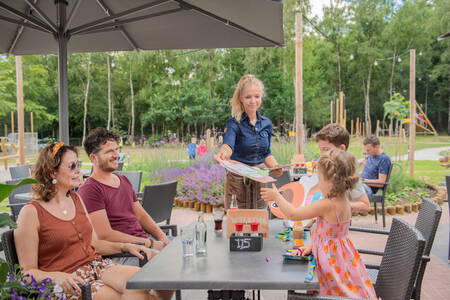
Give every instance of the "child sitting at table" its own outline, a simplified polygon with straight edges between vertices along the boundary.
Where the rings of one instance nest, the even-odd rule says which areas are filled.
[[[274,201],[289,220],[303,220],[317,217],[316,227],[312,232],[312,245],[298,249],[301,255],[307,255],[312,252],[317,262],[317,274],[320,286],[320,294],[342,296],[352,298],[377,299],[371,282],[358,252],[349,238],[348,234],[351,217],[351,210],[349,201],[346,197],[346,192],[354,188],[359,178],[356,171],[356,160],[352,154],[338,149],[333,149],[322,155],[318,161],[319,179],[319,187],[325,197],[311,204],[296,208],[283,198],[273,184],[273,188],[261,188],[261,196],[266,201]]]

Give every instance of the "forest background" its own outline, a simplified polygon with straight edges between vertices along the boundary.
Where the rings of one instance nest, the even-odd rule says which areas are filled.
[[[335,100],[341,91],[345,93],[348,129],[352,119],[371,120],[373,133],[377,119],[388,125],[383,106],[396,92],[409,99],[409,49],[416,49],[416,99],[438,131],[450,132],[450,39],[437,41],[438,36],[450,31],[450,1],[443,0],[417,1],[361,0],[348,1],[330,0],[330,5],[325,7],[321,18],[311,17],[311,2],[306,0],[284,0],[284,22],[285,48],[216,49],[95,53],[70,54],[68,59],[69,115],[71,144],[79,144],[90,129],[100,126],[112,128],[133,141],[144,135],[154,142],[170,135],[183,139],[204,134],[204,130],[211,128],[220,133],[230,115],[229,100],[240,77],[249,72],[264,81],[266,95],[261,109],[262,113],[271,119],[278,130],[284,133],[293,129],[295,110],[295,12],[304,13],[303,60],[303,79],[304,123],[310,134],[330,121],[330,101]],[[39,133],[39,137],[57,137],[58,119],[57,55],[34,55],[23,57],[25,113],[34,112],[34,131]],[[4,124],[10,124],[10,111],[16,111],[15,57],[0,56],[0,131],[3,136]],[[30,118],[26,113],[25,130],[30,131]],[[257,8],[250,18],[258,18]]]

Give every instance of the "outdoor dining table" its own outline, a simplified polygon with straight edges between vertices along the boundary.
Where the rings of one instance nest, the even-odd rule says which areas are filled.
[[[229,247],[229,242],[224,233],[220,236],[215,234],[212,223],[208,223],[207,246],[207,255],[203,257],[182,257],[182,245],[179,235],[127,282],[127,289],[181,290],[186,289],[218,290],[319,290],[319,285],[316,277],[310,282],[306,282],[305,278],[308,272],[308,262],[289,260],[285,260],[282,256],[288,248],[288,243],[276,238],[276,233],[283,232],[283,220],[269,220],[269,238],[263,241],[262,251],[252,252],[230,252]],[[181,297],[178,291],[177,300]]]

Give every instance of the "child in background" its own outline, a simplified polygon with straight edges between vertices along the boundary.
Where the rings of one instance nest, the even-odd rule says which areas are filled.
[[[204,139],[201,139],[200,142],[199,146],[197,148],[197,154],[199,157],[204,155],[207,151],[207,148],[206,143]]]
[[[320,286],[320,294],[342,296],[352,298],[377,299],[372,285],[360,256],[348,236],[351,217],[351,209],[349,201],[346,196],[346,192],[353,189],[359,178],[356,171],[356,160],[352,154],[338,149],[332,149],[321,156],[318,163],[319,187],[325,198],[303,207],[295,208],[279,194],[275,186],[261,189],[261,196],[266,201],[275,201],[287,218],[293,221],[317,218],[316,228],[312,232],[312,242],[309,246],[300,248],[301,255],[307,255],[312,252],[317,262],[317,274]]]
[[[188,144],[188,152],[189,160],[195,160],[196,156],[196,150],[197,146],[196,141],[197,141],[195,137],[193,137],[191,138],[191,142],[192,143]]]

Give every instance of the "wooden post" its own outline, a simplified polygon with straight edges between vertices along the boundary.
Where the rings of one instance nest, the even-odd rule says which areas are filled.
[[[414,175],[414,157],[415,145],[414,145],[416,133],[416,111],[415,96],[416,98],[415,87],[415,49],[411,49],[410,52],[410,123],[409,140],[409,144],[410,176],[413,177]]]
[[[33,112],[30,112],[30,129],[32,133],[34,132],[34,128],[33,117]]]
[[[11,111],[11,133],[14,133],[15,132],[15,128],[14,124],[15,126],[14,119],[14,113],[15,112]]]
[[[357,117],[356,122],[356,134],[360,135],[359,126],[359,117]]]
[[[334,123],[333,112],[334,101],[332,100],[330,103],[330,123]]]
[[[303,81],[303,64],[302,59],[303,55],[302,50],[302,45],[303,41],[302,34],[302,14],[297,12],[296,17],[296,82],[295,87],[296,109],[296,144],[297,154],[303,154]]]
[[[335,123],[341,124],[340,123],[340,114],[339,107],[340,109],[339,99],[336,99],[335,108],[336,112]]]
[[[339,123],[341,126],[345,126],[343,125],[344,115],[343,98],[343,93],[344,92],[340,91],[339,96],[340,110],[339,110],[340,112],[340,116]]]
[[[351,136],[353,136],[354,125],[353,120],[352,118],[351,123]]]
[[[7,124],[5,124],[4,127],[5,137],[7,137]]]
[[[6,138],[2,138],[1,141],[1,145],[3,156],[7,156],[8,155],[7,153]],[[8,166],[7,159],[2,160],[4,161],[4,167],[6,171],[8,168]]]
[[[362,136],[365,137],[367,132],[366,133],[366,129],[365,124],[367,123],[363,122],[362,123]]]
[[[344,109],[344,116],[343,123],[343,127],[346,128],[347,113],[347,111],[348,110]]]
[[[16,66],[16,76],[17,98],[17,102],[18,124],[18,129],[19,137],[18,141],[19,145],[19,161],[21,165],[25,164],[24,143],[24,121],[23,98],[23,82],[22,65],[22,61],[21,56],[15,56]]]

